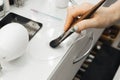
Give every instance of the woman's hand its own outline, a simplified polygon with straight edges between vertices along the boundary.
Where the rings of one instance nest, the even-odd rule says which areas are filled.
[[[91,28],[104,28],[110,26],[116,22],[116,17],[114,16],[115,14],[114,10],[110,9],[112,8],[106,7],[100,7],[94,14],[90,19],[86,19],[79,22],[74,25],[75,26],[79,27],[78,28],[78,31],[76,32],[79,32],[84,29]],[[72,27],[69,25],[72,23],[73,19],[77,17],[77,16],[81,16],[85,14],[88,10],[92,8],[94,5],[93,5],[89,3],[85,3],[79,6],[77,5],[75,6],[69,7],[67,13],[68,11],[66,21],[64,28],[64,31],[66,31],[70,28],[68,27]]]

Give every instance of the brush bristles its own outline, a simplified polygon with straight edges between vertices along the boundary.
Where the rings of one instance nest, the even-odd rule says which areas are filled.
[[[53,40],[53,41],[50,42],[50,46],[53,48],[55,48],[61,43],[58,42]]]

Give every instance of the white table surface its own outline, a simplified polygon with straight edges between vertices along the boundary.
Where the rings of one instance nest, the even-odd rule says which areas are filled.
[[[15,60],[11,62],[6,62],[2,63],[3,68],[0,74],[0,80],[48,80],[58,66],[63,57],[65,56],[66,52],[67,51],[71,44],[70,43],[68,44],[66,40],[62,45],[61,43],[61,47],[56,49],[52,49],[49,45],[49,42],[53,39],[60,35],[63,31],[63,27],[65,20],[66,13],[66,9],[59,9],[55,7],[54,0],[26,0],[25,3],[26,4],[22,7],[18,8],[14,6],[11,7],[10,12],[14,12],[15,13],[31,19],[42,23],[43,25],[43,27],[41,29],[34,37],[29,43],[28,47],[25,54],[18,59]],[[52,18],[51,16],[53,16],[57,18]],[[36,10],[37,12],[32,11],[32,10]],[[41,13],[45,13],[46,14],[41,14]],[[46,16],[49,15],[51,15],[50,16]]]
[[[120,80],[120,65],[115,75],[113,80]]]
[[[53,0],[26,0],[25,3],[24,7],[22,7],[18,8],[13,6],[10,11],[31,19],[42,23],[43,25],[43,27],[41,29],[34,37],[29,43],[28,47],[25,54],[21,57],[18,59],[11,62],[6,62],[2,63],[2,67],[3,67],[2,71],[0,74],[0,80],[47,80],[58,64],[64,55],[68,48],[68,46],[67,46],[60,48],[56,49],[52,49],[49,45],[49,42],[53,39],[55,38],[62,33],[63,30],[64,16],[66,12],[66,10],[64,9],[60,9],[60,10],[55,7],[54,4]],[[60,19],[51,18],[51,17],[38,13],[32,11],[31,9],[38,10],[36,11],[42,12],[54,16],[59,16]]]

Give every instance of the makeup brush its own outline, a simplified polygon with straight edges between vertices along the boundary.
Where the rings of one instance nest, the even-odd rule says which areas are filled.
[[[106,0],[102,0],[98,3],[84,14],[82,17],[81,15],[79,19],[79,16],[74,19],[70,26],[72,27],[69,29],[67,29],[69,30],[65,32],[57,38],[51,41],[49,45],[53,48],[55,48],[63,41],[73,33],[77,31],[78,29],[78,27],[77,26],[73,27],[72,26],[75,26],[73,25],[85,19],[87,19],[91,17],[94,13]]]

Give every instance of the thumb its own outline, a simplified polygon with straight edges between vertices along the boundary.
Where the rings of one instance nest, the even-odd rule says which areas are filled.
[[[96,20],[94,19],[85,19],[87,20],[83,20],[74,25],[75,26],[79,27],[78,28],[77,32],[79,33],[80,32],[85,29],[90,28],[95,28],[97,25],[98,24]]]

